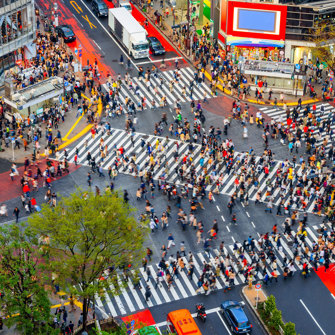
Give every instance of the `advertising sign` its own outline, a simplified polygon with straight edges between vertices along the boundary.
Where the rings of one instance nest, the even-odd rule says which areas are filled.
[[[243,38],[245,44],[267,44],[265,43],[256,43],[253,39],[264,41],[265,40],[271,40],[271,46],[280,47],[285,39],[286,25],[287,7],[284,5],[271,4],[262,2],[263,3],[245,2],[221,0],[221,4],[219,40],[224,43],[224,39],[228,36],[230,37]],[[281,43],[276,43],[273,41],[281,41]]]

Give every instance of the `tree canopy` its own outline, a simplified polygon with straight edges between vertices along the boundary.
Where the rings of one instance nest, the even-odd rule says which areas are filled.
[[[1,302],[3,313],[8,316],[5,321],[8,327],[14,326],[24,334],[34,334],[38,335],[51,334],[56,334],[54,329],[51,328],[52,321],[51,312],[51,307],[47,292],[44,288],[43,276],[41,276],[40,257],[40,253],[38,249],[34,247],[36,241],[32,235],[24,231],[25,226],[9,225],[5,225],[0,228],[0,247],[1,251],[0,262],[0,287],[2,299]]]
[[[99,195],[79,189],[68,197],[61,198],[56,207],[42,206],[42,211],[29,217],[28,222],[30,228],[33,233],[47,238],[47,243],[44,247],[49,257],[47,264],[49,270],[55,273],[60,284],[68,286],[72,294],[80,297],[83,302],[83,316],[85,328],[89,306],[95,294],[100,294],[103,287],[110,289],[109,280],[99,280],[107,268],[113,269],[109,277],[116,275],[118,269],[129,265],[138,266],[144,254],[143,244],[146,238],[148,230],[139,225],[134,215],[134,210],[123,199],[118,192],[109,192]]]
[[[335,38],[335,28],[333,25],[323,22],[316,25],[316,29],[313,30],[311,39],[316,45],[312,50],[312,55],[319,60],[320,63],[325,63],[330,69],[334,70],[335,66],[335,58],[329,46],[330,43],[334,44]]]

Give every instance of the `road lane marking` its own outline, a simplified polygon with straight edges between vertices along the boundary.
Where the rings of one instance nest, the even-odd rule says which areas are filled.
[[[246,212],[247,215],[250,219],[250,216],[248,212]]]
[[[225,222],[224,216],[221,216],[222,221]]]
[[[220,212],[220,209],[218,205],[216,206],[218,211]]]
[[[78,14],[82,13],[83,11],[79,5],[74,1],[70,1],[70,3],[74,9],[75,9]]]
[[[93,40],[93,41],[100,50],[101,50],[101,48],[95,40]]]
[[[220,307],[216,307],[208,310],[206,310],[206,314],[209,315],[207,314],[218,313],[220,311]],[[155,327],[160,328],[167,325],[167,322],[165,321],[162,322],[154,324]],[[197,315],[197,313],[192,313],[191,315],[194,319]]]
[[[92,29],[94,28],[92,27],[97,28],[90,20],[87,15],[84,16],[83,14],[82,17],[83,18],[89,23],[91,29]]]
[[[220,319],[227,331],[229,335],[231,335],[231,333],[229,329],[223,319],[218,310],[217,312],[216,312]]]
[[[327,335],[326,334],[321,327],[314,317],[310,311],[307,307],[302,300],[301,298],[300,301],[303,306],[311,317],[312,319],[318,327],[322,333],[323,335]]]
[[[183,57],[173,57],[175,58],[171,58],[165,59],[164,58],[157,60],[152,60],[149,58],[151,61],[141,62],[135,64],[139,65],[144,65],[149,63],[153,63],[162,62],[164,60],[165,62],[168,61],[179,59],[183,59]]]
[[[79,0],[86,8],[89,12],[95,19],[102,28],[114,42],[119,48],[123,53],[124,51],[120,44],[116,39],[106,28],[98,19],[89,8],[85,3],[83,0]],[[138,68],[134,62],[131,58],[131,56],[130,58],[126,52],[125,54],[127,58],[128,58],[137,70],[138,70]]]
[[[230,231],[230,230],[228,226],[226,226],[226,227],[228,231],[229,233]]]
[[[236,242],[233,236],[232,235],[232,239],[234,243]]]
[[[256,228],[254,223],[251,221],[252,226],[255,228]]]

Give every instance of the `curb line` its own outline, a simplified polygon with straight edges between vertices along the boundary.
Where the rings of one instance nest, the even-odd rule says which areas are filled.
[[[259,322],[263,329],[267,334],[271,335],[271,334],[267,327],[259,315],[254,306],[251,302],[247,296],[244,292],[247,289],[249,289],[248,285],[247,285],[242,288],[241,293],[243,297],[244,298],[245,298],[249,306]],[[263,290],[262,289],[263,294],[267,297],[267,296]]]

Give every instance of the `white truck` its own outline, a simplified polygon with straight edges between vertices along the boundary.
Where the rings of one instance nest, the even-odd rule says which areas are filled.
[[[136,59],[149,57],[149,46],[148,42],[146,38],[146,32],[144,28],[140,25],[127,9],[120,7],[118,8],[109,9],[108,20],[108,24],[109,28],[114,35],[122,44],[126,49],[130,56],[132,56]]]

